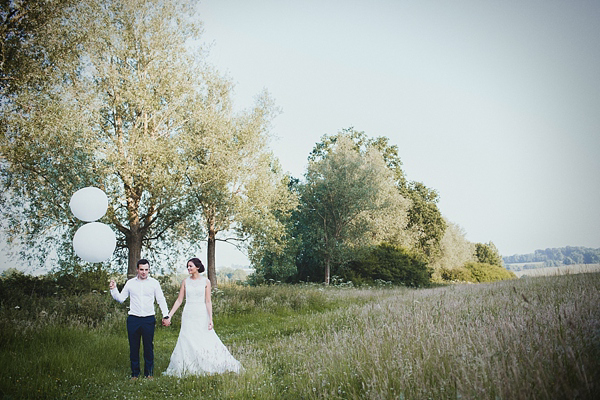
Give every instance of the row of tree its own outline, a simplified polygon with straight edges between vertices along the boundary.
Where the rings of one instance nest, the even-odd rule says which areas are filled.
[[[561,248],[548,248],[544,250],[538,249],[533,253],[508,256],[502,257],[505,264],[516,264],[541,263],[541,266],[554,266],[580,264],[596,264],[600,263],[600,248],[594,249],[594,248],[568,246]]]
[[[96,186],[104,190],[112,201],[104,221],[114,227],[118,234],[118,260],[128,259],[128,276],[135,275],[136,263],[143,253],[179,260],[178,254],[197,254],[201,241],[208,240],[208,273],[216,287],[215,248],[217,239],[244,241],[253,236],[276,240],[280,230],[274,212],[292,209],[294,203],[287,189],[287,181],[268,147],[268,129],[276,110],[268,94],[259,95],[252,109],[234,113],[231,95],[232,83],[206,62],[206,52],[198,45],[202,29],[193,1],[177,0],[54,0],[41,2],[19,0],[2,2],[2,45],[0,49],[1,199],[2,226],[9,240],[21,244],[22,256],[43,263],[45,255],[56,250],[59,268],[69,268],[79,262],[71,249],[71,238],[80,224],[67,209],[71,194],[84,186]],[[220,232],[232,232],[231,237],[219,237]]]
[[[297,196],[299,206],[279,221],[286,227],[285,243],[275,251],[270,247],[256,248],[253,261],[256,271],[252,278],[256,282],[271,280],[292,282],[301,281],[323,281],[328,283],[333,275],[345,280],[356,282],[382,280],[414,286],[421,286],[433,280],[444,280],[443,272],[473,262],[502,267],[502,260],[494,244],[468,243],[459,227],[444,220],[437,206],[438,193],[419,182],[410,182],[405,178],[396,145],[391,145],[386,137],[370,138],[363,133],[350,128],[331,136],[326,134],[310,154],[308,168],[303,181],[293,179],[289,189]]]
[[[0,64],[0,142],[1,224],[10,241],[20,243],[22,256],[43,263],[47,253],[55,252],[59,270],[82,269],[70,242],[80,223],[68,210],[69,199],[76,190],[86,186],[100,186],[112,200],[103,221],[113,226],[119,236],[115,266],[128,259],[128,276],[135,275],[136,261],[142,257],[178,260],[181,254],[196,254],[206,240],[208,276],[217,287],[215,264],[216,241],[229,241],[246,250],[256,270],[253,280],[322,281],[329,283],[333,275],[357,281],[378,279],[417,286],[443,277],[443,272],[472,261],[495,266],[500,258],[493,244],[469,244],[459,227],[444,219],[438,209],[438,193],[421,183],[406,180],[397,148],[384,137],[372,138],[351,128],[322,138],[310,154],[308,168],[302,180],[284,175],[268,146],[270,123],[278,110],[266,93],[260,94],[251,110],[233,111],[231,82],[210,65],[200,43],[202,28],[193,0],[55,0],[36,2],[16,1],[2,2]]]

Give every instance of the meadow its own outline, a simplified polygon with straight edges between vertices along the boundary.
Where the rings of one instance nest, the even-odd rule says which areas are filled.
[[[4,299],[0,313],[0,395],[4,399],[83,399],[179,398],[250,399],[593,399],[600,393],[600,273],[570,275],[526,278],[487,284],[459,284],[420,289],[384,286],[367,288],[277,285],[256,287],[222,286],[214,294],[215,329],[235,357],[241,361],[245,369],[241,374],[179,378],[160,376],[168,364],[179,330],[179,312],[170,328],[157,327],[155,339],[155,379],[129,381],[129,365],[125,323],[126,307],[113,301],[107,292],[84,293],[71,297],[30,297],[26,303],[21,299]],[[170,305],[176,295],[177,287],[165,289]]]
[[[568,274],[589,273],[600,272],[600,264],[577,264],[573,265],[565,265],[558,267],[545,267],[530,269],[526,269],[518,271],[512,271],[518,277],[526,276],[531,277],[542,276],[563,275]]]

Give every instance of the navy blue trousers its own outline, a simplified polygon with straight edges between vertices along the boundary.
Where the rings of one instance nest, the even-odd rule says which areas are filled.
[[[143,342],[144,360],[144,376],[153,376],[153,363],[154,359],[153,344],[155,325],[155,316],[140,317],[129,315],[127,319],[127,327],[130,350],[130,359],[131,363],[132,377],[138,377],[140,373],[140,338]]]

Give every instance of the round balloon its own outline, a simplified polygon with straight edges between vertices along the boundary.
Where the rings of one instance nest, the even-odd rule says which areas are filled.
[[[86,222],[90,222],[98,220],[106,213],[108,206],[108,199],[105,193],[101,189],[94,187],[86,187],[75,192],[72,196],[70,200],[69,206],[73,214],[79,219]]]
[[[92,262],[100,262],[105,261],[111,257],[116,247],[116,236],[109,226],[105,224],[97,222],[91,222],[83,225],[77,230],[73,238],[73,248],[78,256],[85,261]]]

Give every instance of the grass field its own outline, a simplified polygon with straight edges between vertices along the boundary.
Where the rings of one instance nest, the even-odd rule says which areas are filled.
[[[203,398],[224,399],[320,399],[594,399],[600,391],[600,273],[516,279],[492,284],[453,285],[426,289],[390,288],[325,288],[318,286],[225,287],[215,294],[215,329],[232,353],[245,367],[244,373],[178,379],[159,375],[166,368],[177,338],[180,312],[170,328],[158,327],[155,338],[155,380],[130,381],[124,306],[114,306],[109,294],[96,294],[96,302],[107,310],[100,324],[72,316],[65,318],[57,306],[49,313],[50,304],[32,299],[32,305],[17,307],[3,303],[0,318],[0,395],[4,399],[38,398],[57,399]],[[175,292],[171,290],[169,305]]]
[[[600,264],[578,264],[574,265],[565,265],[558,267],[544,267],[531,269],[527,269],[519,271],[513,271],[517,277],[528,276],[544,276],[565,275],[572,274],[587,273],[600,272]]]

